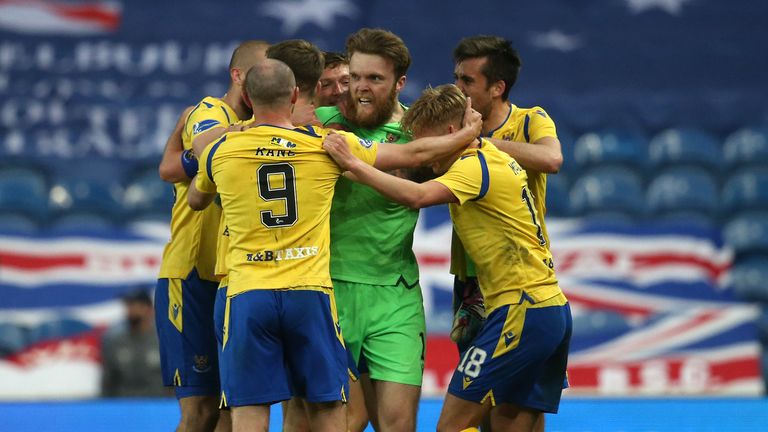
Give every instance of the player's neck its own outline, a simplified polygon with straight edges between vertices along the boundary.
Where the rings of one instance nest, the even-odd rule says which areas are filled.
[[[243,102],[242,95],[239,90],[230,87],[229,91],[220,99],[223,101],[231,108],[234,110],[239,119],[244,120],[250,117],[250,109]]]
[[[395,105],[392,114],[387,122],[388,123],[396,123],[400,122],[400,121],[404,115],[405,112],[398,98],[395,102]]]
[[[501,127],[508,117],[511,104],[507,101],[499,99],[492,102],[492,106],[488,117],[483,120],[482,135],[486,136],[493,131]]]
[[[273,107],[262,107],[254,106],[253,111],[253,124],[255,125],[266,124],[291,129],[295,126],[291,123],[291,117],[290,108],[278,111]]]

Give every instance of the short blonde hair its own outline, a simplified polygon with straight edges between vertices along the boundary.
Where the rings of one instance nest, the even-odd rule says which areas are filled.
[[[452,84],[445,84],[435,88],[429,87],[424,90],[418,100],[414,102],[404,115],[401,121],[401,129],[412,135],[418,134],[424,129],[443,125],[452,122],[462,123],[467,101],[465,96],[458,87]]]

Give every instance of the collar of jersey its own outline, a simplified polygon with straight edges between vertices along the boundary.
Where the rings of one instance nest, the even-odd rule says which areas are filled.
[[[261,127],[263,126],[270,127],[302,133],[314,137],[320,137],[315,131],[311,125],[307,125],[300,127],[291,128],[287,128],[280,126],[269,124],[259,124],[254,127]]]

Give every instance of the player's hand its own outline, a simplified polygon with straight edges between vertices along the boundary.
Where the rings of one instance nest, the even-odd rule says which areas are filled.
[[[479,136],[482,130],[482,115],[477,111],[472,108],[471,102],[471,98],[467,96],[467,103],[462,124],[462,128],[470,132],[471,137],[473,139]]]
[[[347,145],[345,138],[339,134],[331,132],[326,137],[323,142],[323,147],[343,170],[348,171],[350,170],[358,160],[350,151]]]
[[[474,304],[470,304],[462,303],[454,317],[452,328],[450,334],[450,338],[460,347],[465,347],[469,345],[478,333],[485,323],[486,315],[484,304],[482,302]]]
[[[486,313],[484,305],[484,299],[481,292],[476,278],[468,278],[464,285],[461,304],[455,314],[450,337],[460,348],[469,346],[470,342],[473,340],[484,324],[486,317]]]

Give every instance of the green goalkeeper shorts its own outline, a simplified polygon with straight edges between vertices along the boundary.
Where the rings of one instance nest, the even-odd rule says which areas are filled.
[[[374,285],[334,280],[333,282],[340,324],[346,345],[363,373],[368,372],[371,379],[420,386],[422,382],[425,354],[426,328],[421,287],[417,284],[410,289],[401,283],[395,286]]]

